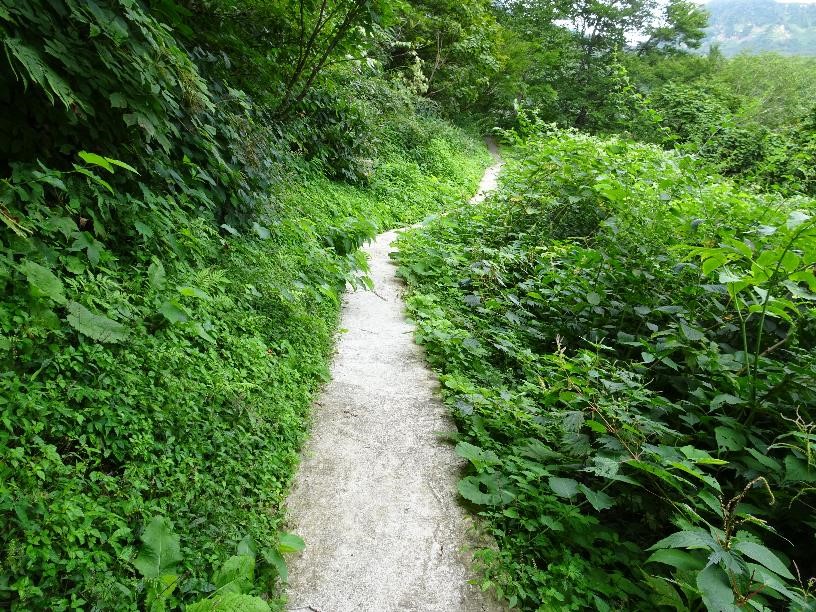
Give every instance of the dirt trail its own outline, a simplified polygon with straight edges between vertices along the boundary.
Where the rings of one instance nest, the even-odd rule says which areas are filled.
[[[438,441],[438,433],[454,429],[436,393],[438,382],[426,365],[421,348],[413,342],[413,327],[405,320],[401,283],[395,276],[395,266],[388,257],[396,230],[380,234],[367,248],[375,291],[355,291],[345,295],[341,326],[349,331],[341,335],[332,367],[332,379],[316,402],[314,428],[288,504],[291,529],[305,539],[308,548],[290,563],[289,610],[328,612],[365,611],[467,612],[494,611],[504,609],[467,582],[472,576],[467,548],[473,543],[470,518],[457,502],[456,484],[461,466],[450,445]],[[472,202],[483,201],[486,192],[495,188],[501,162],[495,142],[487,141],[494,160]]]

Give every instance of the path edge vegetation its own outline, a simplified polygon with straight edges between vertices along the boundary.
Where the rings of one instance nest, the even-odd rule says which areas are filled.
[[[664,443],[638,469],[663,487],[731,486],[728,500],[740,497],[739,475],[755,483],[745,495],[756,520],[793,519],[779,533],[798,536],[814,526],[800,509],[812,501],[812,315],[808,269],[786,269],[806,252],[773,242],[808,230],[816,181],[815,59],[767,54],[726,58],[715,48],[700,55],[706,11],[688,0],[547,3],[509,0],[0,0],[0,522],[0,606],[18,610],[277,608],[285,555],[303,544],[280,530],[282,506],[315,387],[326,377],[340,294],[347,283],[366,283],[359,245],[379,230],[416,222],[429,213],[459,208],[488,161],[474,134],[497,127],[520,129],[529,161],[520,160],[503,194],[486,205],[496,214],[493,226],[456,213],[474,248],[486,248],[444,305],[418,304],[464,347],[445,360],[501,351],[499,366],[485,359],[478,392],[458,388],[455,376],[445,381],[451,395],[479,395],[527,425],[542,343],[557,370],[559,347],[552,338],[514,336],[518,325],[565,323],[554,332],[588,363],[563,355],[563,368],[605,365],[585,391],[603,397],[600,380],[665,414],[647,414],[650,442],[687,434],[692,457]],[[524,537],[537,522],[502,505],[510,490],[501,487],[507,445],[464,422],[461,452],[473,465],[462,494],[485,513],[502,507],[504,554],[487,562],[489,582],[519,607],[603,605],[610,593],[638,602],[645,585],[666,608],[759,607],[763,599],[806,597],[814,561],[751,531],[758,525],[745,515],[755,570],[742,549],[699,571],[700,551],[716,545],[730,551],[734,538],[709,531],[701,547],[656,549],[647,577],[631,575],[652,540],[630,539],[620,558],[601,545],[591,572],[572,541],[554,563]],[[550,504],[586,530],[611,492],[644,509],[643,530],[671,537],[666,509],[633,496],[619,479],[597,488],[615,467],[607,462],[577,476],[556,471],[545,478]],[[508,260],[518,262],[555,300],[518,306],[519,292],[491,286],[490,307],[507,306],[501,336],[478,344],[445,324],[486,305],[452,300],[457,290],[475,303],[469,283],[498,281]],[[611,262],[621,262],[622,245],[648,260],[627,265],[674,287],[673,274],[700,280],[676,283],[700,309],[681,314],[678,303],[628,304]],[[448,234],[412,264],[413,283],[432,283],[468,260]],[[596,448],[607,424],[571,410],[568,454]],[[529,132],[531,114],[564,128],[564,148]],[[693,532],[717,510],[716,487],[704,509],[694,504],[679,533]],[[544,460],[545,450],[536,444],[510,453],[513,470]],[[782,581],[761,591],[734,578],[768,570]],[[633,187],[659,213],[625,215]],[[731,235],[713,236],[710,214],[734,213]],[[559,261],[598,276],[559,276]],[[677,414],[687,410],[701,421],[699,436]],[[783,263],[769,271],[763,262],[775,252]],[[615,441],[592,457],[614,458]],[[776,410],[783,397],[800,412]],[[495,327],[492,310],[476,326]],[[629,372],[659,381],[637,385]],[[600,530],[610,542],[621,536],[616,529]],[[776,502],[761,498],[765,481]],[[784,434],[773,411],[788,419]],[[782,209],[804,215],[780,220]],[[597,322],[612,312],[619,324]],[[546,241],[533,246],[532,228]]]
[[[498,546],[476,553],[485,573],[481,583],[520,609],[679,610],[814,609],[812,502],[816,470],[812,449],[816,369],[813,352],[816,244],[816,207],[811,199],[743,191],[703,161],[618,137],[599,138],[526,118],[520,130],[504,134],[512,143],[498,191],[480,205],[463,208],[400,236],[396,258],[408,288],[407,306],[460,431],[455,451],[470,464],[458,487],[461,496],[484,521]]]

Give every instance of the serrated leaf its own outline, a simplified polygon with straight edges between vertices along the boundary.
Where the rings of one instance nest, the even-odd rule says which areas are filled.
[[[577,495],[579,488],[579,483],[573,479],[557,477],[550,477],[548,483],[552,491],[559,497],[571,498]]]
[[[697,341],[704,340],[706,337],[704,333],[697,329],[690,326],[684,322],[680,322],[680,327],[681,331],[686,338],[691,341]]]
[[[465,458],[479,468],[486,465],[494,465],[499,463],[499,457],[492,451],[486,451],[478,447],[463,441],[458,443],[455,448],[455,452],[461,457]]]
[[[154,517],[147,526],[140,538],[142,545],[138,554],[133,564],[143,577],[150,579],[156,579],[164,575],[175,575],[175,571],[182,558],[180,550],[179,536],[173,534],[169,521],[163,517]]]
[[[41,293],[55,302],[59,304],[65,303],[64,288],[62,281],[48,269],[32,261],[26,261],[18,267],[19,271],[25,275],[30,285],[35,288]]]
[[[271,609],[267,602],[258,597],[245,594],[233,593],[216,594],[214,597],[190,604],[185,607],[185,612],[271,612]]]
[[[769,549],[761,544],[749,541],[747,542],[738,542],[733,545],[733,548],[780,576],[791,580],[795,580],[792,574],[777,555]]]
[[[504,487],[506,483],[493,474],[479,474],[481,475],[470,476],[462,479],[458,482],[457,487],[460,494],[466,499],[478,505],[501,505],[507,503],[515,496]]]
[[[81,333],[95,340],[102,342],[118,343],[128,338],[128,331],[125,326],[103,315],[94,313],[77,302],[69,301],[67,305],[68,313],[67,320],[72,327]]]

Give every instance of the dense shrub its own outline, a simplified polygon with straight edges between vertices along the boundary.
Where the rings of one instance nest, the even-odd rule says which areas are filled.
[[[604,140],[572,132],[539,129],[517,142],[499,193],[484,204],[438,220],[400,239],[400,269],[410,286],[409,307],[461,430],[456,449],[471,465],[458,490],[488,522],[498,548],[478,553],[488,572],[483,582],[521,609],[597,610],[701,609],[811,609],[814,604],[813,510],[816,463],[812,450],[816,401],[816,276],[816,229],[813,200],[746,193],[708,170],[695,159],[617,138]]]
[[[306,429],[311,393],[324,380],[342,289],[360,280],[366,262],[356,249],[377,231],[459,203],[472,192],[487,156],[472,136],[416,111],[417,101],[402,91],[398,105],[383,102],[400,89],[383,75],[349,68],[317,84],[291,117],[277,118],[272,104],[231,86],[230,58],[183,26],[185,12],[172,2],[157,2],[151,10],[127,0],[90,3],[60,0],[0,3],[0,205],[0,605],[14,609],[163,609],[191,603],[220,587],[230,563],[242,567],[242,590],[275,598],[275,582],[285,571],[280,554],[297,546],[280,535],[282,504]],[[385,126],[392,115],[421,136],[410,151]],[[348,102],[360,79],[369,81],[367,95]],[[158,549],[173,552],[154,566],[143,561]],[[221,605],[217,598],[202,603],[198,609]]]

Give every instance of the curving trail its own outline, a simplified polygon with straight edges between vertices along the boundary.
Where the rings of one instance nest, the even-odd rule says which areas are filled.
[[[405,319],[401,285],[389,256],[397,231],[380,234],[367,249],[375,291],[355,291],[345,295],[341,326],[349,330],[340,337],[332,367],[332,378],[314,407],[315,423],[288,505],[291,529],[306,540],[307,550],[290,562],[289,609],[318,612],[372,611],[461,612],[495,611],[504,609],[467,582],[473,577],[466,549],[475,545],[469,516],[458,504],[456,486],[461,464],[450,445],[438,441],[438,433],[454,429],[443,404],[436,397],[438,382],[426,365],[421,348],[413,342],[413,328]],[[495,163],[487,170],[472,204],[479,202],[494,188],[502,164],[494,141],[487,140]]]

